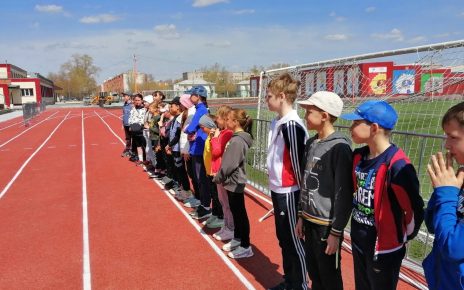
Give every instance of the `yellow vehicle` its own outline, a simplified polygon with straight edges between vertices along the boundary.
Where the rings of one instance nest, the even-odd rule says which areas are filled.
[[[115,96],[117,96],[117,94],[110,94],[107,92],[100,92],[100,93],[92,98],[91,103],[92,104],[101,106],[101,107],[105,105],[111,105],[114,101],[115,103]]]

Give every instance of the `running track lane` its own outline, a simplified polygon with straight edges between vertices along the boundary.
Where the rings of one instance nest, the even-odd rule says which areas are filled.
[[[243,285],[183,216],[145,174],[141,168],[119,156],[121,152],[121,146],[119,142],[98,117],[90,117],[86,119],[85,127],[87,171],[88,180],[87,184],[89,211],[89,223],[92,288],[98,289],[218,289],[218,282],[221,289],[244,289]]]
[[[274,225],[274,218],[272,215],[261,223],[257,221],[273,206],[250,194],[246,194],[246,206],[250,221],[250,226],[251,232],[250,236],[255,256],[249,259],[233,260],[233,262],[245,276],[257,289],[271,287],[281,282],[283,273],[280,248],[276,237]],[[354,289],[354,282],[353,263],[351,254],[346,251],[342,251],[342,272],[345,290]],[[124,141],[124,133],[123,133],[120,119],[101,110],[96,111]],[[397,289],[415,289],[415,288],[400,280]],[[206,232],[212,235],[216,231],[203,228]],[[214,242],[221,247],[224,243],[217,241]],[[119,142],[119,150],[122,151],[123,145]],[[202,251],[207,251],[211,249],[205,247]],[[266,199],[270,200],[267,196]]]
[[[30,162],[7,193],[0,200],[0,231],[2,235],[0,242],[0,274],[0,289],[82,289],[82,261],[81,200],[82,196],[81,183],[81,135],[77,133],[81,125],[81,119],[76,118],[66,120],[45,145]],[[44,133],[41,129],[30,133]]]
[[[58,124],[62,121],[65,116],[69,111],[63,111],[56,115],[59,117],[46,121],[20,137],[0,148],[1,171],[0,178],[0,192],[2,190],[15,174],[22,165],[31,155],[44,141]],[[17,135],[16,133],[12,136],[8,136],[8,140]],[[39,172],[35,170],[33,174],[37,175]],[[51,145],[45,145],[46,148]]]
[[[0,149],[3,149],[3,147],[15,142],[17,140],[26,136],[30,133],[39,128],[51,120],[55,118],[59,118],[59,115],[57,111],[47,112],[38,116],[30,125],[29,127],[26,127],[22,124],[16,125],[9,127],[5,128],[4,130],[0,131]],[[13,140],[10,143],[6,144],[5,143],[19,134],[22,135]],[[50,118],[47,120],[45,119]]]

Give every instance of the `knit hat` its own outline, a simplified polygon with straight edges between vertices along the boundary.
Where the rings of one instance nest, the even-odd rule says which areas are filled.
[[[184,107],[188,109],[192,107],[193,105],[193,104],[190,99],[190,94],[183,94],[180,98],[180,102]]]
[[[199,125],[211,129],[216,129],[217,127],[215,123],[209,116],[205,114],[205,115],[202,116],[199,121]]]

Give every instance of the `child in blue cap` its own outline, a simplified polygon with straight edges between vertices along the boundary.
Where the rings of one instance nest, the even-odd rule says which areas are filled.
[[[401,264],[406,252],[405,244],[416,235],[423,220],[423,201],[419,193],[419,183],[416,171],[406,154],[399,148],[390,142],[390,136],[398,118],[397,114],[393,107],[384,101],[371,100],[363,103],[352,113],[341,115],[342,119],[353,120],[350,130],[353,142],[359,144],[368,144],[353,151],[353,182],[354,186],[353,207],[351,222],[351,235],[355,277],[355,285],[357,290],[394,290],[397,286]]]

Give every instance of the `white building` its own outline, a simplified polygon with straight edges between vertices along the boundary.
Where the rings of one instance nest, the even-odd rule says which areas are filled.
[[[173,89],[179,95],[188,90],[194,86],[201,85],[205,87],[207,91],[208,95],[208,98],[215,98],[218,96],[215,92],[215,84],[206,81],[202,79],[196,79],[194,80],[184,80],[180,82],[174,84]]]
[[[245,98],[250,96],[250,80],[244,80],[239,82],[236,84],[237,90],[236,88],[237,96],[238,97]]]

